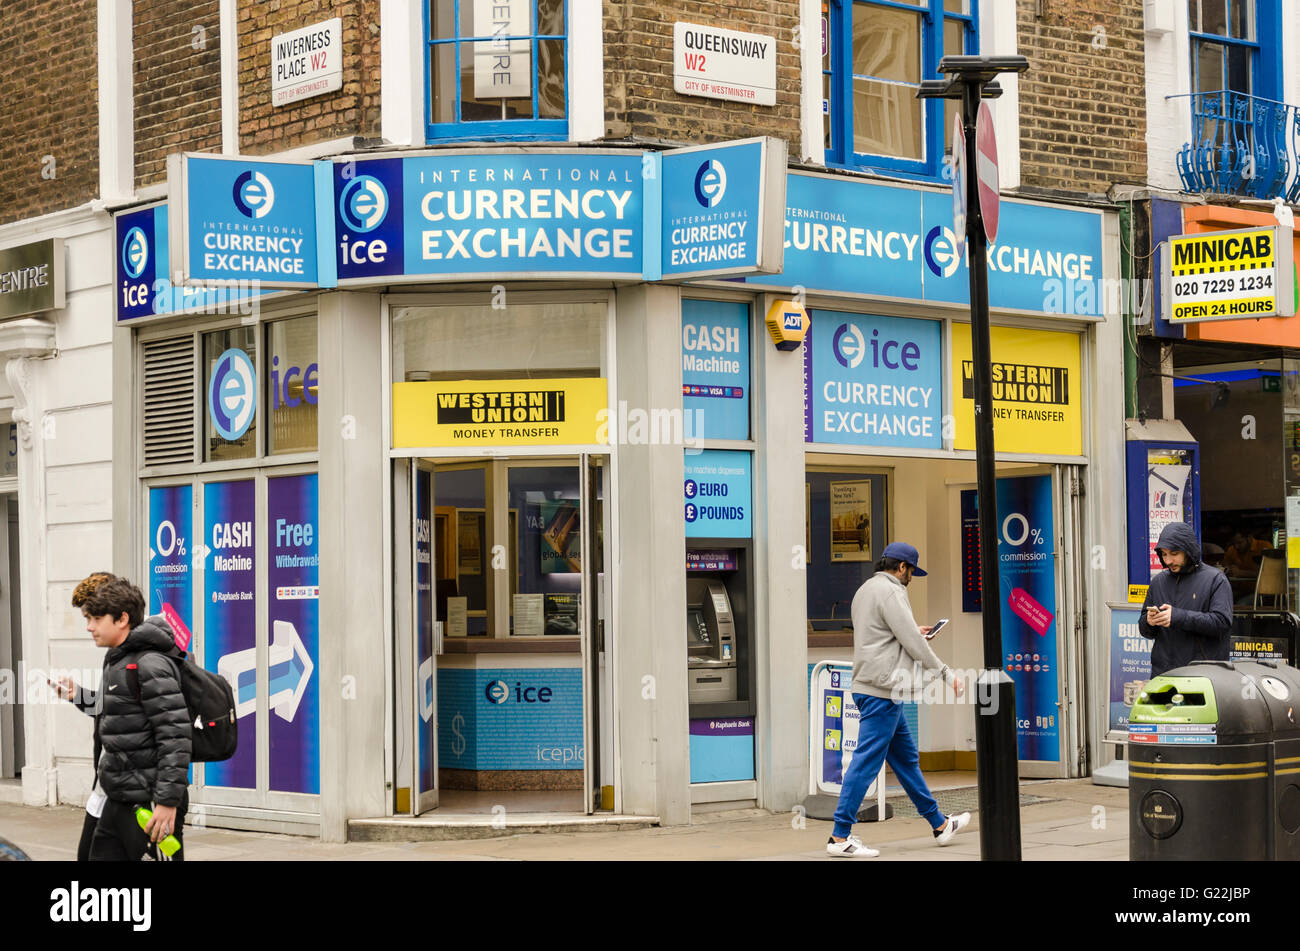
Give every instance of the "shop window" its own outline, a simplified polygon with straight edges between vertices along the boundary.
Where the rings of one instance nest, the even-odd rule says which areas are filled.
[[[453,138],[567,140],[567,16],[565,0],[427,0],[425,7],[427,68],[429,97],[427,132],[429,141]]]
[[[508,307],[494,308],[491,303],[467,306],[403,306],[394,309],[393,352],[394,381],[477,379],[520,379],[600,376],[605,348],[605,327],[608,310],[606,303],[531,303],[511,301]]]
[[[254,458],[257,454],[257,411],[258,403],[256,361],[257,331],[256,327],[239,327],[203,334],[204,402],[204,461],[224,461]]]
[[[270,323],[267,328],[267,351],[270,358],[267,370],[268,396],[266,403],[270,417],[268,455],[314,451],[317,447],[318,362],[317,357],[317,319],[315,315]]]
[[[952,119],[960,105],[955,101],[915,99],[922,78],[938,78],[937,65],[943,56],[977,53],[978,0],[831,0],[822,6],[827,36],[822,59],[824,133],[827,164],[876,168],[938,178],[950,143]]]
[[[439,467],[434,474],[434,522],[436,583],[435,588],[436,617],[446,623],[449,636],[483,635],[490,633],[488,573],[490,569],[491,545],[486,523],[486,467],[479,465],[465,468]]]
[[[806,472],[805,494],[807,563],[807,606],[810,634],[852,634],[851,602],[860,585],[874,573],[874,566],[887,542],[888,478],[884,473],[852,468],[826,468],[810,466]]]
[[[511,466],[508,470],[508,504],[511,517],[510,531],[518,556],[512,566],[510,600],[511,636],[578,636],[581,583],[582,524],[578,470],[575,466]]]

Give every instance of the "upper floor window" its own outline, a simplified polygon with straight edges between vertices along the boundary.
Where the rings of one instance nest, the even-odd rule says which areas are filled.
[[[567,105],[566,0],[426,0],[425,11],[429,100],[427,127],[427,140],[464,139],[568,139]]]
[[[1188,0],[1189,14],[1192,90],[1198,94],[1226,90],[1252,95],[1255,89],[1254,76],[1259,45],[1255,40],[1254,0]]]
[[[969,55],[977,52],[977,0],[823,0],[823,13],[827,38],[823,52],[823,110],[827,164],[861,166],[937,178],[951,137],[952,119],[960,105],[954,100],[916,100],[920,80],[938,78],[937,66],[944,55]]]

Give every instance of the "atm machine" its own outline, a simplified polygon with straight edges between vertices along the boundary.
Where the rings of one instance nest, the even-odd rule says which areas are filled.
[[[707,576],[687,578],[687,599],[688,695],[690,704],[737,701],[737,648],[735,619],[725,585],[719,580]]]
[[[724,542],[716,541],[709,545],[687,544],[686,623],[688,694],[691,717],[729,717],[754,715],[754,704],[750,688],[753,678],[749,609],[752,587],[749,547],[736,547],[736,541]]]

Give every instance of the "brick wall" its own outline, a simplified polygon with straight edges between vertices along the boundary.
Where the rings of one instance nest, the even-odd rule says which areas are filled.
[[[191,151],[221,151],[221,113],[219,0],[136,0],[133,13],[135,174],[137,188],[165,181],[167,153]]]
[[[249,154],[267,154],[321,141],[350,136],[376,137],[380,136],[380,0],[346,0],[326,5],[310,0],[273,0],[265,4],[238,0],[240,128],[240,151]],[[272,106],[271,83],[271,37],[335,18],[342,18],[343,46],[343,84],[340,90],[280,106]]]
[[[4,113],[4,132],[0,142],[0,224],[80,205],[96,197],[99,191],[96,22],[96,0],[31,0],[23,4],[6,4],[0,19],[0,99]]]
[[[1052,192],[1104,194],[1115,181],[1144,182],[1147,173],[1143,12],[1141,3],[1113,0],[1018,0],[1019,51],[1030,61],[1030,70],[1020,78],[1020,103],[1022,187]]]
[[[785,139],[797,156],[801,137],[799,105],[800,85],[800,51],[794,46],[794,31],[799,22],[798,4],[792,0],[754,0],[741,4],[671,0],[651,4],[642,0],[605,0],[603,26],[606,105],[606,135],[610,138],[639,137],[684,142],[712,142],[767,134]],[[680,21],[774,37],[777,59],[777,105],[769,107],[676,94],[673,89],[673,23]]]

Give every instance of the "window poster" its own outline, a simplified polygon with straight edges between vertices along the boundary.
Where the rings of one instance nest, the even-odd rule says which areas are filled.
[[[257,707],[257,613],[256,596],[257,560],[254,530],[256,507],[255,482],[251,480],[206,483],[203,487],[204,537],[207,549],[204,558],[204,667],[217,672],[233,685],[239,734],[236,752],[229,760],[204,765],[206,785],[250,789],[256,788],[258,748]]]
[[[831,562],[872,562],[871,529],[871,487],[869,481],[830,482],[831,554]]]
[[[188,550],[192,544],[192,485],[181,485],[149,489],[150,533],[149,537],[148,598],[146,613],[162,615],[168,622],[177,645],[184,651],[190,648],[193,608],[193,574]]]
[[[482,551],[482,535],[485,515],[481,509],[458,509],[456,515],[457,547],[457,572],[459,576],[481,575]]]
[[[319,794],[319,677],[315,675],[319,661],[319,580],[318,479],[316,473],[267,479],[267,499],[269,620],[270,628],[268,687],[270,764],[270,790],[311,794]]]

